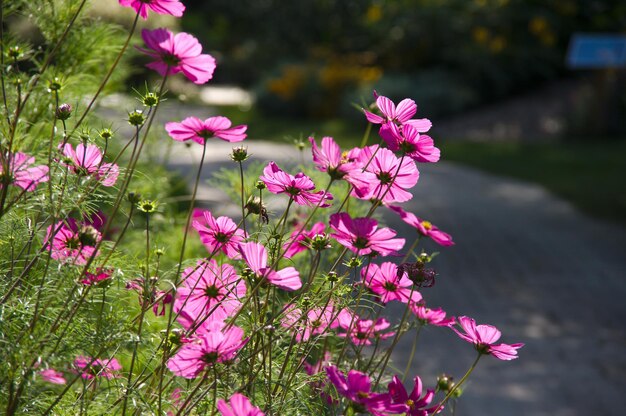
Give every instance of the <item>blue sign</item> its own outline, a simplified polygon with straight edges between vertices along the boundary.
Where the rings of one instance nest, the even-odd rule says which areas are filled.
[[[568,67],[575,69],[593,69],[622,67],[626,66],[626,35],[602,34],[577,34],[572,37],[569,46],[566,61]]]

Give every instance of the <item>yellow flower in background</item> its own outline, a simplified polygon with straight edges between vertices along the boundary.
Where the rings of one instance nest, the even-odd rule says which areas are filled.
[[[539,35],[543,33],[550,28],[547,20],[544,17],[540,16],[534,16],[529,22],[529,26],[528,24],[529,30],[530,32],[536,35]]]
[[[475,42],[482,45],[486,43],[489,40],[490,34],[488,29],[484,27],[480,26],[473,28],[472,32],[472,36]]]
[[[293,98],[298,90],[301,88],[304,83],[306,70],[302,67],[297,65],[289,65],[284,68],[280,78],[275,78],[268,81],[266,85],[268,90],[278,96],[285,100],[289,100]]]
[[[365,16],[366,22],[369,23],[375,23],[379,21],[382,17],[382,7],[378,4],[372,4],[367,10]]]
[[[498,35],[493,38],[489,44],[489,48],[491,52],[496,53],[498,53],[505,49],[507,43],[506,39],[502,36]]]

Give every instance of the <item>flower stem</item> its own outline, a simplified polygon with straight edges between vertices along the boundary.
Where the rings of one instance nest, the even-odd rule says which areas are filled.
[[[478,362],[483,354],[478,352],[478,356],[465,374],[458,383],[456,383],[452,389],[448,393],[445,397],[439,404],[435,410],[432,414],[436,414],[445,404],[449,399],[455,392],[467,379],[476,367]]]

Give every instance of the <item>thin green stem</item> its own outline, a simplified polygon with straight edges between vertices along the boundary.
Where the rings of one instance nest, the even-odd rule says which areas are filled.
[[[473,363],[465,374],[458,383],[455,384],[445,397],[438,405],[432,414],[437,414],[442,408],[445,404],[450,398],[467,379],[476,367],[478,362],[483,354],[478,352],[478,355]]]

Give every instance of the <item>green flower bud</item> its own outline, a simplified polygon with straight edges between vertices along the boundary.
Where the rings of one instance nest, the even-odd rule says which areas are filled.
[[[155,107],[159,102],[159,98],[156,93],[148,92],[142,97],[142,103],[147,107]]]
[[[232,149],[232,152],[230,156],[233,161],[238,162],[242,162],[248,159],[248,155],[247,148],[243,146],[239,146]]]
[[[108,128],[103,128],[98,133],[100,137],[106,141],[107,141],[113,137],[113,132]]]
[[[143,113],[144,112],[140,110],[136,110],[131,112],[128,114],[128,122],[133,126],[137,127],[142,126],[145,122],[146,119]]]

